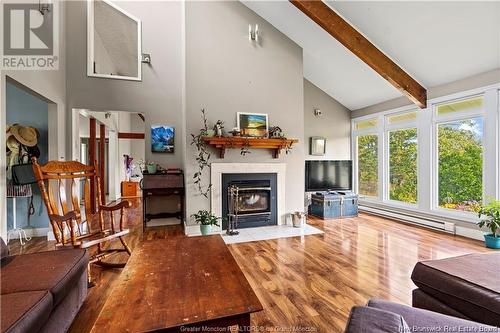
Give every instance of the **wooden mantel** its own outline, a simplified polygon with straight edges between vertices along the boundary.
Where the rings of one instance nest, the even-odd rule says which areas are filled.
[[[239,149],[243,147],[246,147],[250,149],[269,149],[273,151],[273,158],[278,158],[281,150],[291,146],[296,143],[298,143],[298,139],[274,138],[258,138],[234,136],[232,137],[203,137],[204,142],[218,149],[219,149],[219,157],[224,158],[226,148],[227,149]]]

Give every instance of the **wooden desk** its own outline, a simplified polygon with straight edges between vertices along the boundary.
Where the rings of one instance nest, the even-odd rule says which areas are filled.
[[[143,230],[145,229],[147,221],[154,218],[175,217],[179,218],[182,225],[184,221],[184,198],[185,194],[184,183],[184,177],[182,172],[178,173],[152,174],[145,173],[143,174],[142,187],[141,185],[143,196]],[[165,212],[157,214],[149,214],[147,211],[148,197],[160,197],[162,196],[166,197],[169,196],[178,196],[180,199],[180,210],[175,212]]]
[[[190,328],[201,328],[196,332],[202,332],[201,327],[225,328],[238,324],[240,331],[249,332],[250,314],[264,309],[236,262],[219,235],[197,237],[179,237],[143,242],[134,250],[115,287],[100,313],[92,331],[96,333],[133,332],[180,332]]]

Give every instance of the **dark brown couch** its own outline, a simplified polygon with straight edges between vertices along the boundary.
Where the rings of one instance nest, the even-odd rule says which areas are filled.
[[[85,299],[87,294],[87,272],[88,256],[85,250],[69,249],[71,250],[50,251],[12,256],[8,256],[8,248],[0,237],[1,257],[1,291],[0,295],[1,309],[1,332],[27,332],[31,333],[40,332],[66,332],[69,328]]]
[[[367,306],[361,306],[353,307],[346,328],[345,333],[395,333],[426,332],[487,332],[493,333],[500,332],[500,329],[479,323],[420,309],[382,300],[371,300]]]
[[[412,279],[418,288],[413,291],[413,306],[457,317],[491,325],[500,326],[500,252],[494,253],[479,253],[444,259],[418,262],[412,273]]]

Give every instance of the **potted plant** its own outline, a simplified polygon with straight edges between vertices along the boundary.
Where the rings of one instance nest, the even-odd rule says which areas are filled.
[[[197,214],[192,214],[192,217],[194,217],[196,223],[200,224],[200,228],[202,235],[207,235],[211,233],[212,225],[219,226],[218,221],[220,218],[215,216],[215,215],[208,211],[204,210],[199,210]]]
[[[153,162],[146,162],[146,168],[148,173],[151,174],[155,174],[157,171],[157,164]]]
[[[478,224],[481,228],[485,226],[492,232],[484,235],[486,247],[496,249],[500,249],[500,201],[496,200],[491,200],[487,205],[481,205],[478,211],[479,217],[484,217]]]

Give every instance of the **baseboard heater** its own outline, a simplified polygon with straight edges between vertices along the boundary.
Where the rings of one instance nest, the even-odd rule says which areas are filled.
[[[363,212],[367,212],[379,216],[389,218],[394,220],[425,227],[444,232],[448,233],[455,234],[455,224],[450,222],[444,222],[432,220],[417,216],[406,213],[399,212],[395,212],[389,208],[378,208],[361,204],[360,203],[359,210]]]

